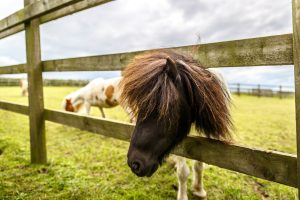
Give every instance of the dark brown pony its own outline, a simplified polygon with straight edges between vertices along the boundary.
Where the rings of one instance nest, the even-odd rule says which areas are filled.
[[[159,51],[136,57],[126,68],[123,73],[123,79],[120,84],[123,89],[121,96],[121,102],[129,106],[137,120],[135,128],[132,136],[128,153],[128,164],[134,173],[139,176],[150,176],[155,172],[165,156],[186,137],[190,130],[192,123],[194,123],[197,131],[209,137],[224,140],[230,139],[230,132],[232,125],[229,109],[230,105],[230,95],[223,82],[214,74],[189,57],[172,51]]]

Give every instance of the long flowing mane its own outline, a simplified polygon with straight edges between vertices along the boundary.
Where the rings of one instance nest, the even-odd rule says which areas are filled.
[[[134,116],[138,116],[141,119],[145,119],[155,111],[159,118],[167,119],[174,123],[178,123],[179,108],[181,100],[186,96],[191,107],[193,119],[195,124],[196,130],[205,134],[206,136],[221,139],[229,139],[232,125],[230,113],[230,94],[224,85],[215,74],[206,69],[190,57],[168,50],[164,50],[138,56],[131,62],[123,72],[123,79],[120,84],[123,89],[121,97],[121,103],[126,104],[130,107]],[[166,64],[168,58],[175,62],[177,69],[185,91],[185,95],[180,94],[173,80],[166,72]]]

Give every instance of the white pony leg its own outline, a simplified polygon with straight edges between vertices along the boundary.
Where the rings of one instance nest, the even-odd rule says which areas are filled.
[[[188,167],[186,163],[186,159],[182,157],[176,156],[176,169],[178,181],[178,189],[177,200],[188,200],[187,191],[187,184],[188,176],[190,173],[189,167]]]
[[[104,111],[102,107],[99,107],[99,109],[103,118],[106,118],[105,115]]]
[[[86,103],[85,108],[86,106],[86,114],[89,115],[90,114],[90,110],[91,106],[89,103]]]
[[[90,109],[91,105],[87,102],[85,102],[83,108],[82,107],[79,111],[80,114],[89,115],[90,111]]]
[[[207,195],[205,189],[204,191],[203,182],[203,177],[204,163],[199,161],[193,161],[193,188],[194,192],[193,193],[194,195],[203,199],[205,199]]]

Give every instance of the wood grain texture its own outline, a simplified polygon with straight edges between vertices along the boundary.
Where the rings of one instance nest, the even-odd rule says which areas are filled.
[[[12,74],[25,73],[27,72],[26,68],[26,64],[20,64],[16,65],[6,66],[0,67],[0,74]]]
[[[98,133],[102,135],[115,138],[121,140],[129,141],[130,139],[130,134],[133,130],[134,127],[131,124],[127,123],[121,123],[117,121],[104,119],[100,119],[95,117],[80,115],[74,113],[68,112],[58,111],[46,109],[45,112],[45,118],[46,120],[66,125],[70,126],[95,133]]]
[[[38,1],[33,2],[35,3],[26,4],[26,6],[22,9],[11,15],[5,18],[0,21],[0,33],[9,29],[17,26],[31,19],[41,17],[41,16],[62,8],[83,0],[40,0]]]
[[[9,36],[13,35],[22,31],[24,31],[25,27],[24,28],[24,24],[20,24],[16,26],[4,31],[0,32],[0,39],[3,39]]]
[[[293,22],[293,44],[294,64],[294,69],[295,89],[295,93],[296,125],[296,129],[297,149],[297,167],[298,181],[297,185],[298,189],[298,199],[300,199],[300,147],[300,0],[293,0],[292,4]]]
[[[282,35],[240,40],[214,43],[188,46],[176,47],[169,48],[191,55],[206,67],[223,67],[246,66],[284,65],[288,65],[293,64],[293,58],[292,37],[291,33],[286,35]],[[65,59],[44,61],[43,63],[44,71],[91,71],[114,70],[121,70],[137,55],[158,50],[157,48],[153,50],[149,50],[133,52],[123,53],[104,55]]]
[[[40,21],[41,24],[46,23],[53,20],[69,15],[70,15],[77,12],[93,7],[106,3],[113,1],[115,0],[83,0],[85,1],[74,3],[76,4],[71,5],[56,11],[54,11],[45,15],[41,16]],[[4,38],[17,33],[23,31],[25,28],[23,24],[21,24],[17,26],[5,31],[0,32],[0,39]]]
[[[2,100],[0,100],[0,109],[6,110],[9,111],[14,112],[25,115],[29,115],[28,105],[27,107],[27,105],[17,104],[15,103]]]
[[[296,173],[297,161],[295,155],[288,154],[246,147],[238,145],[228,145],[216,140],[206,138],[189,136],[174,152],[175,154],[196,160],[204,161],[206,163],[218,166],[227,169],[239,172],[260,178],[271,181],[294,187],[297,187],[297,180]]]
[[[64,8],[51,13],[45,15],[41,17],[41,23],[46,23],[50,21],[58,19],[63,17],[69,15],[97,6],[110,2],[114,1],[116,0],[85,0],[73,4]]]
[[[46,146],[45,127],[45,122],[43,114],[44,110],[43,89],[42,68],[41,55],[40,40],[39,19],[33,19],[26,23],[25,24],[26,46],[26,52],[28,68],[27,69],[29,89],[28,88],[29,98],[29,113],[30,135],[30,141],[31,161],[32,163],[41,164],[46,164],[47,160]],[[26,6],[27,5],[34,2],[36,0],[24,0]]]

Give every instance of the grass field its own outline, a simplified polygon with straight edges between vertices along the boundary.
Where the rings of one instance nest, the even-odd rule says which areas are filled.
[[[44,166],[30,165],[28,118],[25,116],[0,110],[0,199],[95,199],[176,199],[176,190],[177,180],[173,169],[165,163],[152,178],[139,178],[132,174],[126,163],[126,156],[128,143],[119,141],[65,126],[47,122],[46,126],[48,157],[48,164]],[[233,96],[234,100],[233,112],[235,127],[235,137],[237,142],[249,146],[292,153],[296,153],[294,98],[283,99],[273,98],[260,98],[248,96]],[[230,199],[277,199],[284,200],[297,199],[296,189],[233,172],[209,165],[204,174],[206,191],[210,200]],[[67,87],[45,87],[44,93],[45,97],[45,104],[46,108],[60,109],[61,101],[64,96],[77,88]],[[27,103],[27,98],[20,96],[20,89],[16,87],[0,87],[0,99],[21,103]],[[129,121],[121,107],[105,110],[109,118]],[[91,114],[100,116],[100,112],[94,108]],[[191,190],[189,190],[189,198],[194,199]],[[191,178],[187,184],[191,185]]]

